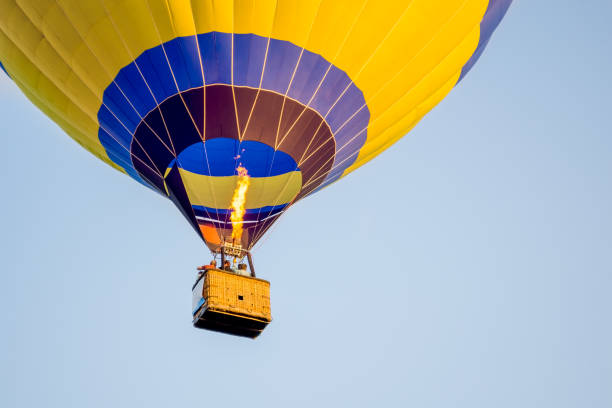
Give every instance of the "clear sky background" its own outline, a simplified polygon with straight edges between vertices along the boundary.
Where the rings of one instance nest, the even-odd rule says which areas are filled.
[[[0,76],[0,131],[3,155],[0,250],[3,267],[0,276],[0,407],[336,407],[576,407],[607,408],[612,406],[612,141],[610,129],[612,7],[608,1],[518,0],[513,4],[480,61],[459,86],[407,136],[365,167],[291,209],[255,250],[258,275],[272,281],[273,322],[256,341],[200,331],[191,327],[191,291],[196,265],[209,261],[207,250],[173,204],[93,158],[37,111],[5,76]]]

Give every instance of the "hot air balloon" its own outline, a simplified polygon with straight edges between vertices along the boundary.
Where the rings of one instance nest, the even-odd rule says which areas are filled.
[[[0,66],[23,92],[39,108],[88,151],[141,184],[172,200],[209,249],[223,257],[250,258],[250,249],[291,205],[340,179],[380,153],[412,129],[474,66],[512,0],[129,0],[0,0]],[[238,277],[257,281],[257,292],[266,298],[266,282],[234,273],[223,278],[222,288]],[[229,319],[247,315],[238,304],[220,311]],[[261,323],[269,322],[269,303],[258,305]],[[212,298],[201,297],[196,315]],[[258,325],[247,334],[253,337],[263,329]],[[223,321],[234,328],[242,323]]]

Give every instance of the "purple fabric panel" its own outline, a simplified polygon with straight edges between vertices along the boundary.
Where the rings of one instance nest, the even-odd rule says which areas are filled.
[[[339,99],[343,91],[351,82],[347,75],[342,71],[334,67],[332,67],[327,73],[310,106],[322,115],[325,116],[334,103]]]
[[[284,94],[286,93],[294,71],[298,61],[301,50],[302,49],[288,42],[272,39],[270,41],[263,80],[262,84],[262,88]]]
[[[300,60],[299,65],[288,93],[288,96],[305,104],[311,99],[329,67],[331,65],[319,56],[309,51],[304,51]]]
[[[457,82],[458,84],[470,70],[481,56],[493,33],[503,18],[513,0],[490,0],[487,10],[480,25],[480,36],[479,43],[474,53],[464,66],[459,79]]]
[[[325,118],[329,125],[333,133],[336,133],[340,127],[360,109],[365,105],[363,94],[352,82],[346,91]],[[368,124],[369,116],[363,119],[363,127]],[[341,144],[337,139],[337,145]]]

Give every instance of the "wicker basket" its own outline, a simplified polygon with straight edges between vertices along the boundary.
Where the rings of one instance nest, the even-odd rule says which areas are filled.
[[[212,269],[207,271],[203,279],[203,285],[197,285],[196,288],[202,288],[202,299],[201,306],[194,314],[194,327],[218,331],[231,334],[253,338],[258,336],[271,320],[270,301],[270,285],[268,281],[251,277],[238,275],[233,273],[216,269]],[[193,295],[200,295],[198,292]]]

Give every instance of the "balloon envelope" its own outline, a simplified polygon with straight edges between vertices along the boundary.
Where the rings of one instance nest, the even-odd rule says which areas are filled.
[[[400,1],[334,0],[91,0],[0,0],[0,66],[36,105],[86,149],[110,165],[172,200],[212,250],[231,235],[231,201],[238,179],[237,167],[245,168],[250,178],[243,220],[242,245],[250,249],[280,215],[293,203],[336,181],[376,156],[405,134],[457,84],[476,62],[512,0],[424,0]]]

